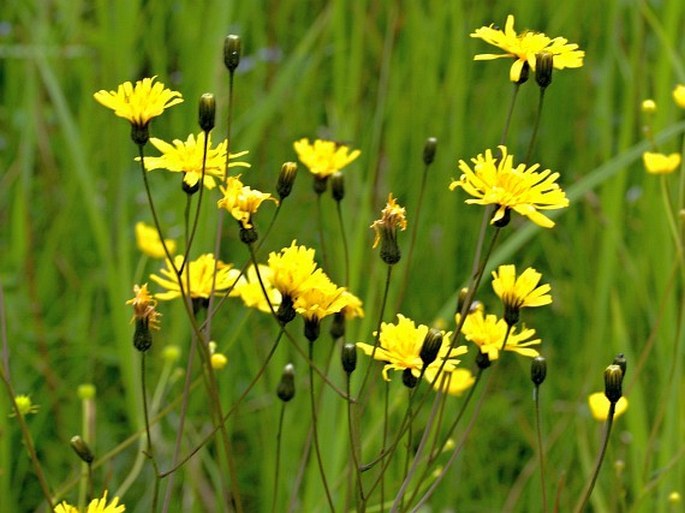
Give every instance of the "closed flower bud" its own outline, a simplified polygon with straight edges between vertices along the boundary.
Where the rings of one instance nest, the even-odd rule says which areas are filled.
[[[344,370],[348,375],[352,373],[356,368],[357,362],[357,355],[356,346],[351,343],[345,343],[342,349],[341,358],[342,366]]]
[[[536,54],[536,64],[535,79],[539,86],[544,89],[551,84],[552,80],[553,64],[553,55],[548,52],[544,52]]]
[[[613,364],[607,367],[604,372],[605,388],[605,394],[608,400],[612,403],[616,403],[622,396],[622,387],[623,373],[619,365]]]
[[[228,70],[232,73],[239,65],[241,54],[241,41],[239,35],[229,35],[225,38],[224,45],[224,62]]]
[[[96,392],[96,387],[92,384],[86,383],[78,386],[77,391],[77,395],[79,399],[84,400],[90,400],[95,398]]]
[[[133,345],[138,351],[143,352],[149,350],[152,344],[152,337],[147,319],[143,318],[135,318],[135,328],[133,338]]]
[[[277,388],[277,395],[284,403],[289,401],[295,396],[294,371],[294,366],[290,363],[284,367],[281,379]]]
[[[536,387],[540,386],[544,381],[546,377],[546,361],[544,357],[540,356],[536,356],[532,361],[531,366],[531,380]]]
[[[72,448],[81,460],[89,464],[93,462],[94,456],[91,450],[84,440],[80,436],[76,435],[70,439],[70,444]]]
[[[424,365],[424,369],[426,367],[436,360],[443,341],[443,336],[441,331],[433,328],[431,328],[427,333],[422,345],[419,355]]]
[[[297,164],[293,162],[285,162],[282,166],[279,174],[276,189],[278,196],[282,200],[291,194],[292,189],[297,173]]]
[[[341,172],[337,172],[332,175],[330,179],[331,181],[332,195],[336,202],[340,202],[344,197],[345,193],[344,184],[344,180],[343,176]]]
[[[215,125],[216,103],[214,95],[211,93],[206,93],[201,96],[199,104],[199,126],[203,131],[208,132],[213,129]]]
[[[346,321],[344,312],[338,312],[333,315],[333,321],[331,324],[330,333],[333,339],[336,340],[344,336],[345,334],[345,321]]]
[[[623,353],[619,353],[614,359],[612,363],[619,366],[621,369],[624,379],[627,371],[627,361]]]
[[[410,368],[409,370],[408,368],[403,370],[402,377],[402,381],[404,385],[408,388],[412,389],[416,386],[418,382],[418,378],[413,375]]]
[[[434,137],[429,137],[426,141],[424,146],[423,153],[423,161],[426,166],[430,165],[434,160],[436,152],[437,144],[437,139]]]
[[[461,313],[463,309],[469,290],[468,287],[464,287],[462,288],[461,288],[458,294],[457,311],[457,313]]]
[[[227,357],[221,353],[215,353],[210,356],[210,364],[214,370],[222,370],[227,365],[228,361]]]
[[[491,366],[491,361],[487,353],[479,352],[478,353],[476,357],[476,363],[478,367],[478,368],[483,370]]]

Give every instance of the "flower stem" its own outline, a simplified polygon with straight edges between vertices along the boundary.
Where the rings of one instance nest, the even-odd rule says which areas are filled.
[[[514,82],[514,89],[511,101],[509,107],[508,111],[500,141],[500,145],[505,145],[508,135],[508,133],[516,101],[520,87],[520,84]]]
[[[286,402],[282,402],[278,425],[277,435],[276,458],[275,464],[274,483],[272,503],[272,513],[276,513],[276,509],[278,490],[280,467],[281,447],[284,417],[285,413]]]
[[[540,402],[539,398],[540,392],[540,388],[537,384],[534,389],[535,410],[536,418],[537,443],[539,460],[541,493],[542,497],[542,512],[546,513],[547,509],[547,501],[545,477],[544,456],[544,447],[542,443],[542,431],[540,415]]]
[[[325,245],[325,242],[323,226],[323,220],[322,195],[321,193],[317,193],[317,214],[318,221],[317,226],[321,250],[322,260],[325,268],[330,272],[330,269],[328,264],[327,253]]]
[[[533,131],[524,162],[529,163],[536,143],[541,117],[545,92],[546,88],[540,86],[540,91],[537,108]]]
[[[348,432],[350,448],[354,477],[357,489],[356,494],[357,512],[364,513],[365,509],[365,498],[362,480],[359,460],[360,448],[359,438],[354,427],[353,414],[353,403],[351,399],[351,383],[350,374],[346,374],[346,392],[348,396],[346,400],[348,423]]]
[[[349,286],[350,274],[349,254],[349,250],[345,230],[343,219],[341,201],[336,201],[337,213],[343,245],[344,254],[344,258],[345,280],[343,284],[345,286]]]
[[[582,498],[579,502],[574,510],[575,513],[581,513],[588,502],[597,480],[601,466],[605,456],[612,427],[615,412],[616,402],[611,402],[608,414],[606,426],[601,448],[596,462],[594,471],[591,479],[587,486]]]

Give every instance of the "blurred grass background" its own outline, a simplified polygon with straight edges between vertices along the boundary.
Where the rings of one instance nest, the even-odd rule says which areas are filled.
[[[657,182],[642,170],[640,101],[651,96],[657,103],[656,129],[670,127],[662,148],[678,152],[682,114],[670,100],[674,84],[684,81],[681,0],[580,2],[358,1],[53,1],[9,2],[0,16],[0,263],[13,384],[19,393],[29,393],[42,409],[28,421],[53,488],[75,477],[78,466],[67,442],[81,427],[77,385],[88,381],[98,386],[97,454],[102,455],[142,425],[127,300],[140,262],[132,234],[137,220],[150,221],[126,123],[96,104],[91,93],[153,74],[187,99],[151,126],[155,137],[184,139],[196,127],[196,99],[207,90],[217,94],[220,110],[226,107],[227,76],[221,60],[223,37],[230,32],[242,36],[243,56],[237,78],[233,150],[249,149],[252,167],[243,177],[254,187],[272,191],[281,162],[295,159],[292,142],[301,137],[327,136],[362,149],[362,157],[346,171],[347,197],[343,205],[353,261],[350,288],[366,300],[367,318],[350,328],[349,339],[371,341],[385,269],[371,250],[371,224],[391,190],[413,215],[421,176],[423,143],[429,135],[439,138],[437,157],[430,174],[409,285],[400,311],[423,323],[449,318],[455,292],[467,278],[481,210],[463,204],[464,194],[446,190],[450,179],[458,177],[457,164],[498,143],[511,93],[507,61],[473,62],[473,54],[492,51],[467,35],[480,25],[503,25],[507,14],[515,14],[518,31],[527,27],[568,38],[586,51],[585,67],[556,73],[547,94],[535,160],[556,171],[574,201],[544,233],[516,220],[500,247],[496,260],[535,266],[553,286],[553,307],[524,315],[542,337],[550,371],[542,394],[548,443],[547,476],[564,512],[572,506],[589,473],[600,439],[600,426],[588,416],[585,395],[602,388],[601,372],[618,351],[627,355],[630,410],[618,423],[593,501],[594,511],[675,511],[666,499],[672,491],[684,492],[683,450],[685,411],[682,405],[682,266],[673,271],[674,254]],[[506,361],[463,456],[432,502],[434,511],[538,511],[540,502],[533,448],[534,424],[527,362]],[[280,354],[230,429],[238,443],[241,484],[250,511],[268,511],[270,503],[276,409],[272,393],[288,354]],[[227,402],[236,397],[256,371],[276,333],[269,321],[235,307],[216,325],[217,341],[231,362],[220,378]],[[42,500],[6,399],[0,402],[0,511],[33,511]],[[303,169],[267,247],[278,249],[296,237],[300,243],[317,246],[315,211],[310,182]],[[206,492],[212,474],[211,451],[206,451],[177,478],[179,511],[213,511]],[[521,159],[531,134],[537,88],[530,83],[521,89],[507,146]],[[161,172],[150,175],[160,210],[172,236],[183,233],[177,183]],[[321,427],[332,469],[343,464],[347,454],[340,408],[328,405],[325,394]],[[169,307],[153,353],[152,375],[159,374],[161,346],[176,342],[187,352],[187,332],[181,309]],[[303,394],[289,421],[283,465],[294,474],[308,425],[293,420],[308,413]],[[116,491],[138,451],[134,444],[106,464],[98,481]],[[325,505],[316,473],[309,474],[295,511],[323,511]],[[148,468],[123,498],[129,512],[149,511]],[[233,230],[227,230],[222,257],[241,266],[247,257]],[[197,248],[212,248],[214,209],[207,203]],[[337,234],[333,201],[322,222]],[[482,299],[491,309],[498,308],[486,283]],[[667,183],[682,190],[682,177],[670,176]],[[617,459],[626,463],[621,474],[614,469]],[[146,272],[157,271],[157,263],[147,263]],[[340,270],[340,251],[332,257]]]

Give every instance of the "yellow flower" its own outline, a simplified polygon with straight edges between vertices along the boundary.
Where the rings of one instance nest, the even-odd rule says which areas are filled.
[[[611,404],[604,392],[596,392],[588,396],[588,404],[593,418],[599,421],[607,421],[609,409]],[[625,397],[621,397],[616,403],[614,417],[614,419],[617,418],[627,410],[628,406],[628,401]]]
[[[107,492],[106,490],[101,498],[93,499],[89,504],[83,513],[123,513],[126,509],[124,505],[119,503],[119,497],[114,497],[112,501],[108,506],[107,501]],[[80,513],[78,509],[64,501],[55,507],[55,513]]]
[[[133,289],[135,297],[127,301],[126,304],[133,305],[134,313],[132,320],[140,320],[144,322],[149,329],[159,329],[159,317],[162,315],[156,311],[157,302],[149,292],[146,283],[141,286],[136,284]]]
[[[233,281],[230,276],[229,272],[232,266],[220,261],[216,262],[213,254],[207,253],[199,257],[195,260],[186,262],[181,277],[185,293],[192,298],[200,298],[209,299],[213,284],[215,280],[214,295],[224,295],[226,290],[232,285]],[[181,297],[177,276],[171,264],[167,259],[167,268],[159,270],[162,276],[151,274],[150,278],[168,291],[155,294],[155,298],[162,300],[169,300]],[[183,264],[183,256],[179,255],[174,258],[174,263],[177,269]],[[190,283],[190,290],[187,290],[188,279]],[[216,265],[216,279],[213,278]]]
[[[34,404],[31,399],[28,395],[21,394],[16,396],[15,397],[15,402],[18,410],[21,416],[25,416],[29,414],[34,414],[39,410],[39,406]],[[15,411],[9,415],[11,417],[15,416]]]
[[[158,138],[151,138],[150,142],[163,154],[158,157],[145,157],[144,161],[147,171],[158,169],[165,169],[172,172],[184,172],[183,182],[190,188],[197,186],[202,177],[202,167],[204,152],[205,136],[204,132],[200,132],[197,137],[190,133],[186,141],[176,139],[170,144]],[[205,163],[205,171],[204,186],[208,189],[213,189],[216,185],[216,179],[224,181],[225,172],[227,145],[227,139],[212,148],[211,133],[207,141],[207,153]],[[228,164],[229,168],[234,167],[250,167],[250,164],[242,161],[235,161]],[[231,154],[229,160],[238,158],[247,155],[247,151]]]
[[[460,186],[466,192],[477,199],[467,199],[466,204],[495,205],[497,209],[490,223],[492,224],[507,220],[508,209],[512,209],[540,226],[548,228],[554,226],[554,221],[537,211],[567,207],[569,203],[564,192],[556,182],[560,173],[553,173],[548,169],[538,173],[539,163],[527,168],[524,163],[514,166],[513,155],[508,155],[506,146],[499,146],[503,156],[499,159],[494,158],[490,149],[472,159],[473,169],[461,159],[458,166],[463,173],[458,181],[454,179],[450,185],[450,191]]]
[[[309,168],[310,172],[320,178],[325,178],[340,170],[356,159],[362,153],[358,150],[350,151],[349,147],[345,145],[341,145],[335,142],[317,139],[311,144],[308,138],[304,138],[294,143],[294,148],[300,161]]]
[[[238,279],[240,272],[238,269],[232,269],[229,273],[233,282],[237,277],[237,281],[229,296],[236,296],[241,298],[246,306],[250,308],[256,308],[261,311],[267,313],[271,313],[270,303],[273,308],[277,309],[281,302],[281,295],[279,291],[275,289],[272,282],[273,278],[273,272],[271,268],[265,265],[259,264],[258,267],[260,277],[269,297],[269,303],[265,298],[257,273],[254,266],[250,266]]]
[[[550,53],[553,57],[553,65],[554,69],[575,68],[582,67],[585,52],[578,49],[578,44],[571,44],[563,37],[550,38],[543,33],[528,31],[518,34],[514,29],[514,15],[508,15],[504,31],[489,26],[476,29],[470,36],[474,38],[478,38],[505,51],[505,54],[477,54],[473,60],[490,60],[509,57],[516,59],[510,70],[510,81],[519,82],[524,65],[528,63],[531,70],[536,71],[536,56],[540,53]]]
[[[515,265],[500,265],[498,270],[492,272],[493,279],[492,284],[493,289],[503,303],[505,313],[503,318],[511,324],[515,324],[518,320],[518,313],[521,308],[542,306],[552,303],[552,298],[549,293],[552,287],[548,284],[538,285],[542,275],[533,268],[528,268],[517,277]]]
[[[271,196],[271,194],[252,189],[248,186],[243,185],[239,175],[236,177],[227,177],[226,187],[219,187],[224,197],[217,202],[217,206],[226,210],[237,220],[239,221],[244,229],[249,229],[253,227],[251,221],[252,215],[256,213],[261,204],[265,201],[269,200],[278,204],[278,200]]]
[[[228,359],[224,354],[220,353],[212,353],[210,359],[210,364],[214,370],[223,370],[228,363]]]
[[[350,300],[350,296],[345,294],[345,289],[337,286],[319,268],[306,280],[294,301],[294,307],[296,312],[301,315],[307,320],[317,322],[325,317],[342,311],[345,306],[347,306]]]
[[[459,396],[468,389],[475,383],[475,378],[470,370],[461,368],[457,368],[449,372],[440,373],[445,376],[443,383],[443,378],[438,379],[434,385],[435,391],[440,390],[444,393],[455,396]],[[440,367],[430,366],[425,370],[424,377],[429,383],[432,383]]]
[[[315,251],[304,246],[298,246],[294,240],[289,247],[283,249],[278,253],[273,252],[269,254],[268,265],[272,272],[272,284],[282,295],[294,298],[302,288],[308,278],[313,274],[318,265],[314,262]]]
[[[409,369],[414,376],[419,377],[424,364],[420,356],[421,349],[429,329],[426,325],[415,326],[415,322],[398,313],[398,324],[382,323],[379,338],[379,344],[375,351],[373,345],[360,342],[356,344],[367,355],[374,355],[375,360],[386,362],[382,372],[383,378],[389,382],[388,371]],[[449,338],[452,333],[445,333],[443,337],[442,346],[439,352],[439,357],[428,366],[438,369],[446,359],[443,370],[447,372],[454,370],[459,361],[455,359],[458,355],[464,354],[467,350],[465,346],[461,346],[451,349],[449,345]]]
[[[149,78],[145,78],[136,82],[135,86],[129,81],[119,85],[117,91],[109,91],[101,90],[93,94],[94,98],[104,106],[113,110],[117,116],[125,118],[135,127],[144,128],[151,119],[162,114],[165,109],[183,102],[181,93],[165,88],[162,82],[153,83],[157,76]]]
[[[381,212],[381,218],[374,221],[370,227],[374,230],[375,234],[373,248],[376,248],[384,236],[390,236],[394,238],[398,228],[403,231],[407,229],[406,210],[404,207],[400,207],[390,192],[385,208]]]
[[[673,97],[676,104],[681,108],[685,108],[685,85],[678,84],[673,91]]]
[[[166,258],[166,254],[158,233],[155,227],[148,225],[142,221],[135,224],[135,234],[137,246],[140,251],[149,257],[159,259]],[[176,251],[176,241],[172,239],[165,239],[165,243],[170,255],[173,255]]]
[[[484,315],[481,310],[476,310],[467,316],[462,328],[462,333],[467,340],[478,345],[481,353],[486,354],[491,362],[498,359],[500,351],[504,342],[508,327],[504,319],[499,319],[493,314]],[[524,356],[531,357],[538,356],[538,351],[528,346],[541,344],[541,339],[528,340],[535,334],[535,330],[524,328],[520,333],[516,333],[516,328],[512,327],[506,340],[504,350],[515,352]],[[456,321],[458,325],[460,318],[460,314],[456,314]]]
[[[653,99],[645,99],[641,104],[641,108],[642,112],[649,114],[655,113],[657,109],[657,105]]]
[[[341,310],[346,320],[350,320],[354,318],[358,318],[364,317],[363,303],[358,297],[346,290],[343,293],[345,306]]]
[[[681,165],[681,155],[678,153],[672,153],[668,155],[654,152],[643,152],[643,163],[648,173],[653,174],[669,174],[675,171]]]

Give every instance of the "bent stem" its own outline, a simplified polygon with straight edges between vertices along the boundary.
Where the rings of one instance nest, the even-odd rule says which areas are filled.
[[[612,427],[615,412],[616,402],[611,402],[608,414],[606,426],[601,448],[596,462],[594,471],[591,480],[587,486],[582,498],[579,502],[574,510],[575,513],[581,513],[588,502],[597,480],[602,463],[604,459]]]

